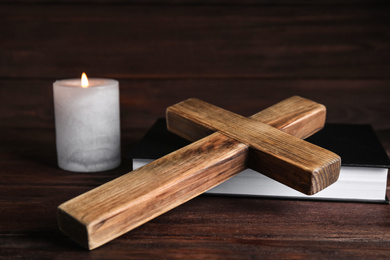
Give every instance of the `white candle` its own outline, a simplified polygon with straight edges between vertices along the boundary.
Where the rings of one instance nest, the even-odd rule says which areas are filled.
[[[120,148],[120,129],[119,106],[119,85],[116,80],[106,79],[89,79],[89,87],[82,87],[80,78],[55,81],[53,85],[55,113],[56,137],[58,164],[60,168],[71,171],[80,172],[92,172],[108,170],[116,167],[121,163]]]

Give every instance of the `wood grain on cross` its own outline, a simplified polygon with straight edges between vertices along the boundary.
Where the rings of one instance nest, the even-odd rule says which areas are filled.
[[[148,221],[199,195],[242,171],[249,166],[291,187],[307,194],[314,194],[338,180],[341,158],[333,153],[299,139],[309,136],[323,127],[325,121],[326,111],[325,106],[300,97],[292,97],[281,102],[248,118],[243,117],[196,99],[190,99],[167,108],[168,129],[190,140],[199,140],[140,168],[68,201],[58,206],[58,218],[60,229],[71,238],[88,249],[94,249]]]

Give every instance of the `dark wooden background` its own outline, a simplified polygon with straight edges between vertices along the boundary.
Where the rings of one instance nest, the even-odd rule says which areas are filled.
[[[204,258],[208,259],[263,258],[296,259],[316,258],[385,258],[390,256],[390,206],[356,203],[334,203],[243,198],[199,197],[148,223],[96,250],[89,252],[76,245],[58,230],[56,220],[56,206],[65,201],[129,171],[131,165],[125,160],[120,168],[102,173],[71,173],[57,169],[56,162],[52,83],[57,79],[79,77],[84,70],[89,76],[114,78],[120,81],[122,141],[123,154],[137,142],[158,117],[164,117],[166,107],[189,97],[196,97],[246,116],[293,95],[300,95],[326,105],[328,110],[328,122],[372,124],[390,155],[390,10],[385,1],[342,0],[336,1],[263,0],[255,1],[222,0],[206,1],[116,1],[92,0],[78,1],[0,0],[0,259],[47,259]]]

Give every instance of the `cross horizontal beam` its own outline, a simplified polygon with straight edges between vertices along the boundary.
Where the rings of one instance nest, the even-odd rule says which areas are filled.
[[[341,162],[340,157],[332,152],[283,132],[256,119],[244,117],[223,109],[197,99],[189,99],[167,108],[167,124],[169,130],[185,138],[193,133],[193,129],[202,128],[207,129],[213,132],[217,131],[239,142],[249,146],[248,166],[253,169],[308,195],[313,195],[336,181],[338,177]],[[312,123],[316,124],[314,119]]]

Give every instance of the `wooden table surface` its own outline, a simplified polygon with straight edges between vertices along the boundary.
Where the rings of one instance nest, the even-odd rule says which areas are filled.
[[[326,105],[328,122],[371,124],[390,155],[390,10],[384,1],[300,1],[296,0],[262,1],[215,0],[211,1],[134,1],[130,4],[125,1],[58,1],[54,4],[47,1],[0,0],[0,259],[200,259],[256,259],[263,258],[286,259],[357,259],[390,258],[390,206],[375,204],[299,201],[252,198],[211,197],[202,195],[93,251],[84,250],[62,234],[57,227],[56,208],[60,203],[113,179],[131,170],[131,164],[125,157],[126,153],[143,135],[158,117],[163,117],[167,106],[190,97],[195,97],[240,114],[248,116],[292,95],[299,95]],[[57,168],[52,89],[52,83],[57,79],[79,77],[84,70],[91,77],[105,77],[119,79],[121,95],[121,122],[123,163],[117,170],[95,173],[70,173]]]

